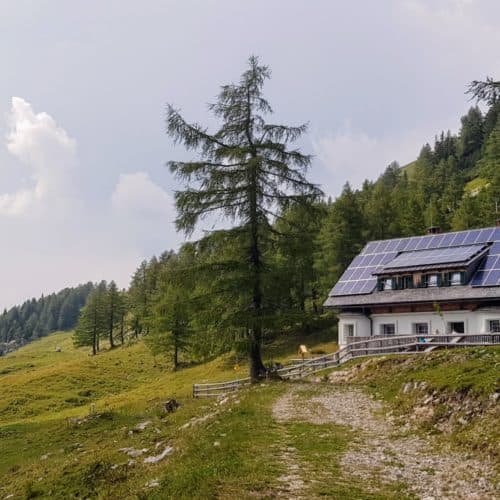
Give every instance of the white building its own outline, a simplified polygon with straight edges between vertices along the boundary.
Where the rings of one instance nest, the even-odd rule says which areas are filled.
[[[324,306],[338,310],[339,322],[339,344],[344,345],[357,339],[382,335],[404,335],[449,333],[453,332],[474,334],[500,332],[500,227],[439,234],[435,229],[425,236],[370,242],[352,262],[331,291]]]

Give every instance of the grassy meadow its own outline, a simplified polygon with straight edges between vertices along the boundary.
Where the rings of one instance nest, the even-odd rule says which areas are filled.
[[[310,490],[317,496],[350,499],[411,498],[399,484],[366,485],[359,479],[341,476],[340,459],[354,437],[349,428],[331,424],[315,425],[302,422],[277,423],[271,415],[273,402],[288,390],[289,383],[267,382],[242,390],[221,404],[216,399],[195,399],[191,397],[192,383],[226,380],[247,375],[247,365],[232,354],[171,373],[167,359],[153,356],[142,341],[93,356],[87,350],[73,348],[70,333],[57,333],[26,346],[0,359],[0,499],[48,498],[53,499],[84,498],[115,499],[275,498],[282,489],[280,479],[287,472],[280,450],[292,445],[311,473]],[[471,392],[482,399],[498,389],[499,348],[435,352],[425,356],[387,357],[373,360],[349,382],[385,400],[398,413],[410,412],[414,393],[401,394],[401,386],[409,381],[426,381],[429,388],[438,391]],[[333,331],[306,336],[290,336],[265,346],[265,360],[284,362],[295,357],[298,344],[304,343],[318,354],[336,350]],[[452,435],[458,446],[476,449],[480,443],[472,438],[471,428],[491,440],[495,422],[478,422]],[[144,457],[157,455],[168,446],[173,446],[173,453],[157,464],[144,463]],[[174,397],[181,405],[177,412],[166,415],[161,403]],[[121,448],[148,450],[137,457],[129,457]],[[349,362],[344,369],[353,370],[359,363]],[[137,430],[136,425],[149,422],[143,430]],[[311,392],[319,385],[311,384]]]
[[[196,492],[188,495],[185,482],[196,481],[184,470],[186,457],[182,451],[159,465],[144,466],[140,457],[135,467],[124,467],[130,458],[118,450],[125,447],[148,448],[152,455],[159,453],[155,447],[171,444],[177,449],[188,450],[190,440],[195,440],[194,446],[207,438],[197,429],[178,430],[190,420],[211,411],[216,401],[191,398],[192,384],[196,382],[212,382],[247,376],[248,367],[245,362],[230,355],[174,372],[170,372],[168,360],[160,356],[154,357],[142,341],[93,356],[84,348],[74,349],[70,333],[56,333],[28,345],[0,359],[0,498],[69,498],[73,497],[130,498],[148,497],[154,493],[145,486],[148,482],[162,478],[175,460],[183,472],[176,476],[186,490],[186,498],[193,498]],[[298,343],[313,344],[318,352],[330,352],[336,349],[332,331],[303,338],[295,336],[265,347],[265,360],[283,362],[295,356]],[[161,404],[170,397],[180,401],[181,409],[166,417]],[[212,465],[217,471],[207,472],[206,485],[210,488],[210,474],[218,477],[225,472],[223,462]],[[279,389],[274,389],[264,397],[255,399],[251,410],[256,414],[258,408]],[[143,432],[133,433],[134,426],[147,420],[152,422]],[[236,469],[253,481],[239,462]],[[244,418],[245,422],[253,429],[252,420]],[[267,425],[266,419],[258,418],[262,425]],[[180,490],[174,496],[184,496]]]

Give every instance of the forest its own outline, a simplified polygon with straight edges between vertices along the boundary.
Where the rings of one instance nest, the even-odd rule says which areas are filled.
[[[305,125],[291,127],[266,123],[265,116],[273,111],[260,91],[271,72],[251,57],[248,70],[237,84],[223,86],[216,103],[209,108],[223,124],[213,135],[200,125],[187,123],[173,106],[167,108],[167,133],[173,140],[198,153],[200,159],[189,162],[169,161],[171,172],[185,184],[185,190],[176,193],[178,229],[189,235],[203,217],[216,214],[232,223],[232,228],[208,231],[203,238],[142,262],[134,274],[128,290],[120,300],[112,300],[105,286],[92,291],[74,336],[77,345],[89,345],[97,353],[99,338],[107,339],[111,346],[142,335],[154,353],[167,353],[174,370],[186,363],[209,358],[232,349],[250,359],[250,375],[256,380],[265,370],[260,359],[260,345],[280,335],[299,330],[307,332],[334,324],[333,314],[323,310],[322,304],[330,289],[356,254],[370,240],[425,234],[427,227],[438,226],[444,231],[491,226],[499,219],[500,183],[500,84],[492,80],[471,82],[468,91],[474,103],[461,119],[458,134],[444,131],[437,134],[433,144],[424,144],[415,162],[405,166],[392,162],[376,181],[366,180],[358,190],[346,183],[339,197],[326,199],[318,187],[308,182],[305,175],[312,158],[289,146],[307,131]]]
[[[74,328],[78,320],[80,312],[94,286],[91,282],[72,288],[65,288],[59,292],[25,301],[22,305],[4,311],[0,316],[0,355],[12,348],[18,347],[27,342],[37,339],[55,331],[64,330],[70,330]]]
[[[177,229],[189,235],[206,218],[226,221],[223,229],[206,230],[203,237],[140,263],[127,290],[119,290],[114,281],[83,285],[14,307],[0,316],[0,342],[29,341],[53,331],[75,328],[74,344],[90,347],[93,354],[142,338],[155,354],[167,354],[174,370],[193,361],[205,360],[230,350],[249,358],[252,379],[262,378],[266,370],[259,355],[262,344],[288,332],[310,332],[334,325],[334,315],[321,307],[331,287],[361,248],[370,240],[425,234],[427,227],[438,226],[444,231],[491,226],[499,219],[500,183],[500,84],[490,79],[472,82],[467,89],[472,101],[469,111],[461,118],[458,133],[443,131],[436,135],[433,143],[423,145],[417,159],[407,166],[392,162],[376,181],[366,180],[358,190],[346,183],[337,199],[327,198],[319,187],[309,182],[306,175],[313,159],[293,145],[307,130],[307,125],[289,126],[267,122],[273,110],[263,95],[263,85],[272,73],[253,56],[238,84],[223,85],[216,102],[208,107],[221,126],[214,134],[200,124],[186,122],[175,106],[167,105],[166,135],[198,156],[190,162],[169,161],[170,171],[185,187],[176,193]]]

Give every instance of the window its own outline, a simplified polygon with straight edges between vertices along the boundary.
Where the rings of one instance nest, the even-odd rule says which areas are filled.
[[[395,333],[395,324],[381,324],[380,327],[380,331],[381,335],[394,335]]]
[[[345,324],[344,327],[344,336],[347,337],[353,337],[354,335],[354,324]]]
[[[490,320],[488,321],[489,325],[489,332],[494,333],[500,333],[500,319],[495,319],[497,320]]]
[[[413,276],[411,275],[405,275],[407,276],[402,276],[401,281],[402,288],[406,289],[407,288],[413,288]]]
[[[388,278],[384,280],[384,284],[383,289],[386,290],[392,290],[393,288],[393,282],[392,278]]]
[[[429,327],[428,323],[414,323],[413,326],[414,334],[420,335],[424,334],[428,334]]]
[[[462,283],[462,273],[460,272],[453,272],[451,275],[451,285],[461,285]]]
[[[427,286],[431,287],[435,287],[439,285],[439,281],[438,276],[437,274],[433,274],[428,276]]]

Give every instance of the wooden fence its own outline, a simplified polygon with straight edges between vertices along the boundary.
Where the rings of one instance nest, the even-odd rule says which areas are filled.
[[[232,392],[233,392],[245,385],[249,385],[251,382],[251,378],[246,378],[242,379],[238,379],[227,382],[198,384],[193,384],[193,397],[209,397],[218,396]]]
[[[500,334],[489,333],[485,334],[420,335],[391,336],[368,338],[358,341],[353,341],[333,353],[300,362],[296,361],[292,364],[277,370],[277,373],[282,380],[299,379],[313,374],[317,372],[338,366],[349,360],[363,357],[390,354],[413,354],[429,352],[437,348],[447,348],[500,345]],[[241,387],[251,383],[250,377],[227,382],[207,384],[193,384],[193,397],[204,397],[219,396],[237,390]]]

